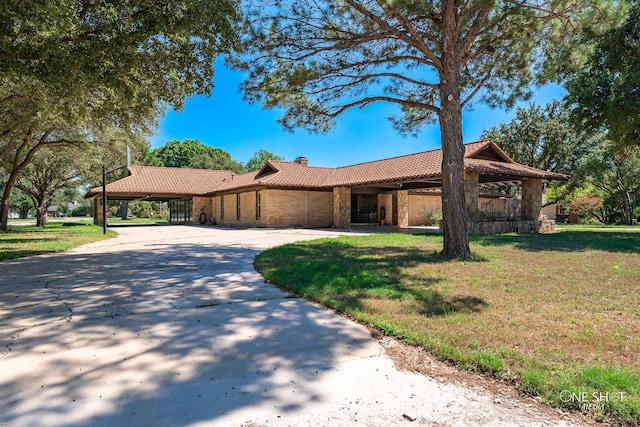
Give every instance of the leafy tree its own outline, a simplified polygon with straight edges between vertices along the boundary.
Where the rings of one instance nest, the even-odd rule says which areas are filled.
[[[593,134],[571,125],[570,116],[571,112],[562,101],[552,101],[543,108],[532,103],[526,108],[517,108],[515,118],[508,122],[497,125],[482,133],[481,138],[491,138],[513,159],[517,162],[545,170],[572,175],[576,170],[583,156],[592,149],[604,143],[604,136],[601,132]],[[546,203],[554,203],[571,199],[575,190],[583,185],[584,176],[573,176],[568,182],[555,182],[551,184],[553,191],[547,191]]]
[[[53,199],[52,204],[58,206],[58,211],[68,216],[74,208],[78,207],[78,200],[83,201],[83,196],[80,194],[79,189],[78,182],[71,182],[63,187],[54,195]]]
[[[622,26],[610,30],[588,41],[595,44],[595,49],[589,60],[581,70],[575,74],[566,84],[568,92],[567,100],[575,105],[574,118],[582,126],[591,131],[607,130],[609,139],[619,146],[640,146],[640,54],[640,2],[636,0],[629,0],[630,10],[627,20]]]
[[[23,174],[19,176],[16,187],[23,191],[31,200],[36,212],[37,226],[44,226],[47,221],[48,209],[57,193],[73,182],[79,184],[78,180],[84,176],[89,177],[94,169],[98,169],[94,151],[98,150],[98,147],[88,149],[79,145],[56,147],[46,147],[37,152],[33,160],[26,168]]]
[[[526,108],[517,108],[515,118],[508,122],[500,124],[484,131],[481,137],[492,139],[515,161],[526,165],[553,172],[569,174],[574,170],[579,160],[595,143],[585,131],[581,131],[570,125],[570,110],[560,101],[555,100],[548,104],[544,108],[532,103]]]
[[[222,149],[204,145],[200,141],[192,139],[185,139],[184,141],[174,140],[170,141],[163,146],[152,150],[149,158],[157,158],[163,166],[172,167],[189,167],[201,169],[212,169],[229,170],[239,173],[244,173],[244,168],[240,163],[233,161],[229,153]]]
[[[589,152],[582,160],[576,175],[584,177],[585,184],[593,186],[597,191],[602,200],[603,219],[609,221],[616,220],[628,224],[632,224],[636,214],[636,210],[640,205],[640,148],[628,148],[617,151],[610,147],[604,145]]]
[[[393,119],[394,126],[401,132],[414,133],[425,123],[439,121],[443,154],[442,169],[442,191],[444,255],[471,259],[464,205],[464,148],[462,138],[462,110],[476,99],[493,105],[512,105],[516,99],[527,96],[538,71],[542,72],[546,56],[558,54],[558,48],[574,38],[573,28],[581,25],[580,20],[596,18],[591,2],[515,1],[411,1],[345,0],[340,2],[329,0],[283,0],[268,8],[260,1],[247,6],[248,31],[244,55],[231,61],[236,66],[249,72],[242,86],[249,101],[262,101],[266,108],[283,108],[284,114],[280,121],[288,130],[301,125],[312,131],[325,131],[333,125],[336,117],[350,109],[381,101],[395,103],[400,107],[400,114]]]
[[[91,1],[59,1],[3,2],[0,14],[3,30],[0,34],[0,71],[3,77],[12,76],[36,79],[65,99],[82,89],[83,84],[107,86],[134,100],[154,100],[156,95],[173,106],[181,106],[186,97],[194,93],[208,93],[212,88],[213,69],[211,65],[219,53],[229,51],[236,42],[236,25],[237,13],[232,0],[131,0],[126,2],[114,0]],[[137,93],[149,90],[151,85],[154,96],[139,97]],[[131,104],[130,108],[137,109],[139,105]]]
[[[591,217],[595,218],[602,223],[607,223],[608,221],[607,212],[603,208],[602,198],[592,194],[587,194],[575,197],[573,201],[569,205],[571,210],[577,211],[579,216],[588,218]]]
[[[141,164],[149,166],[163,166],[163,163],[154,153],[155,150],[150,150],[149,147],[143,147],[136,155],[132,156],[132,162]]]
[[[37,151],[46,146],[102,140],[101,133],[105,128],[118,127],[123,134],[136,135],[147,132],[154,126],[158,112],[167,106],[180,109],[186,98],[194,94],[209,94],[212,88],[213,62],[219,53],[227,52],[235,42],[235,9],[232,0],[161,0],[150,2],[145,0],[119,1],[99,0],[90,2],[4,2],[0,11],[0,20],[3,30],[0,34],[0,160],[9,173],[0,208],[0,230],[6,230],[10,195],[18,176],[33,159]]]
[[[203,144],[198,140],[192,139],[185,139],[184,141],[174,140],[168,142],[164,145],[151,151],[151,156],[160,160],[162,166],[171,167],[190,167],[193,158],[200,154],[206,153],[217,154],[222,154],[223,150],[207,146]],[[230,157],[228,153],[224,152]]]
[[[284,158],[264,149],[259,149],[251,157],[246,164],[246,168],[248,172],[256,171],[262,168],[263,165],[269,160],[284,160]]]
[[[11,194],[19,176],[33,160],[38,152],[45,147],[78,144],[91,140],[96,141],[96,137],[100,138],[100,130],[95,128],[93,136],[89,134],[89,130],[93,126],[79,124],[84,123],[87,118],[80,119],[73,110],[52,99],[40,98],[43,92],[33,92],[29,91],[23,96],[0,106],[0,125],[10,123],[5,131],[0,133],[0,163],[7,172],[7,176],[0,206],[0,230],[6,231],[8,214]],[[1,93],[7,86],[0,86]],[[100,119],[96,117],[97,123],[101,123]],[[39,85],[32,85],[33,90]]]
[[[228,170],[240,174],[247,172],[242,164],[230,158],[230,156],[225,151],[224,154],[217,152],[213,153],[203,153],[199,154],[192,159],[189,166],[193,168],[200,169]]]
[[[12,196],[10,208],[18,213],[20,219],[26,219],[31,211],[33,207],[32,202],[26,194],[18,188],[14,188],[13,196]]]

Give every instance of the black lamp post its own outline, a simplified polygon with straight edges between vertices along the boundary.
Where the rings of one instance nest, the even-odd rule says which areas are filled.
[[[104,165],[102,167],[102,194],[103,216],[103,234],[106,234],[107,228],[107,216],[106,211],[107,207],[106,192],[106,169]]]

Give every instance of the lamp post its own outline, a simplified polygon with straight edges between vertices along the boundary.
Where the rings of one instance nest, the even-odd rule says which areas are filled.
[[[102,167],[102,193],[103,215],[103,234],[106,234],[107,228],[107,216],[106,209],[107,211],[106,189],[106,169],[104,165]]]

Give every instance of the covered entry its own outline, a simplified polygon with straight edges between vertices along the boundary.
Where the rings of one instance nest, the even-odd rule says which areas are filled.
[[[108,184],[105,186],[107,200],[131,201],[136,200],[163,202],[168,202],[170,210],[170,222],[177,223],[192,223],[199,213],[193,212],[193,199],[207,192],[226,181],[231,181],[233,174],[229,171],[198,169],[161,167],[133,165],[128,168],[129,176]],[[103,211],[105,203],[102,199],[102,187],[95,187],[88,191],[84,198],[94,198],[94,224],[103,225],[105,216]]]
[[[375,223],[379,221],[378,216],[378,198],[376,194],[352,194],[351,199],[351,223],[354,224]]]

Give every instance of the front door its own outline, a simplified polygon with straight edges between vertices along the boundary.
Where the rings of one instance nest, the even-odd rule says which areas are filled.
[[[351,195],[351,223],[377,223],[377,195]]]

